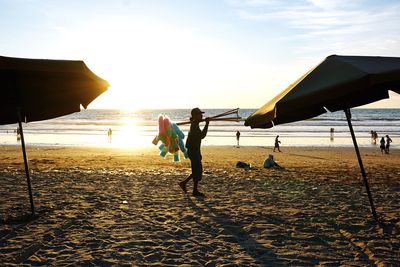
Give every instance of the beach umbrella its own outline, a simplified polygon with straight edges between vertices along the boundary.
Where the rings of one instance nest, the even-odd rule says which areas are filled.
[[[83,61],[57,60],[16,58],[0,56],[0,125],[7,124],[18,123],[20,131],[24,162],[30,200],[32,214],[34,215],[34,207],[27,159],[22,125],[22,121],[29,122],[50,119],[80,111],[81,104],[86,109],[91,102],[108,88],[109,84],[104,80],[97,76],[87,67]]]
[[[332,112],[341,110],[345,112],[346,117],[369,200],[373,217],[378,220],[368,182],[363,165],[351,121],[351,113],[350,108],[374,102],[389,97],[388,90],[400,93],[400,58],[394,57],[348,56],[331,55],[296,81],[251,115],[245,121],[245,125],[254,128],[270,128],[275,125],[304,120],[320,115],[328,111]]]

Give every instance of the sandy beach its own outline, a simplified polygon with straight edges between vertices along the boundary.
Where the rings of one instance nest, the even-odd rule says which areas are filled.
[[[177,183],[190,173],[188,159],[175,164],[170,156],[166,161],[160,157],[157,149],[131,149],[28,147],[28,153],[37,218],[30,221],[24,221],[24,215],[29,214],[29,203],[20,147],[1,147],[0,174],[0,260],[2,266],[25,265],[63,266],[70,265],[100,266],[121,265],[146,266],[285,266],[289,265],[300,266],[318,265],[323,266],[400,266],[400,150],[392,150],[390,155],[382,155],[378,149],[362,148],[361,151],[378,214],[385,224],[377,225],[371,215],[367,196],[353,148],[282,148],[283,153],[274,153],[276,160],[284,169],[264,169],[262,165],[265,157],[273,151],[270,147],[203,147],[204,178],[199,188],[206,194],[206,198],[200,199],[182,193]],[[249,170],[235,167],[237,161],[249,162],[253,167]]]

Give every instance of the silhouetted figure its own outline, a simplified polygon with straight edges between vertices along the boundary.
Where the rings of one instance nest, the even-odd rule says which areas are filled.
[[[264,164],[263,163],[264,168],[279,167],[281,166],[277,164],[279,163],[277,163],[275,162],[272,154],[269,154],[268,158],[265,159]]]
[[[202,131],[198,125],[203,118],[203,112],[198,108],[193,108],[191,111],[191,117],[190,119],[191,123],[186,145],[188,156],[191,162],[191,174],[183,181],[178,184],[184,192],[187,193],[186,185],[192,178],[194,183],[193,190],[193,196],[204,197],[204,194],[198,190],[198,183],[201,182],[203,169],[202,164],[201,145],[201,141],[207,134],[209,123],[209,118],[204,119],[206,123]]]
[[[239,143],[240,135],[241,135],[240,131],[237,131],[236,133],[237,145],[239,148]]]
[[[385,151],[386,153],[385,144],[385,140],[383,136],[380,141],[380,148],[382,155]]]
[[[110,127],[108,130],[107,136],[108,134],[108,142],[111,143],[112,139],[112,130]]]
[[[378,133],[376,131],[372,131],[372,139],[375,146],[376,144],[376,140],[378,140]]]
[[[385,153],[388,154],[389,154],[390,146],[390,142],[391,144],[392,140],[389,136],[390,135],[386,135],[386,140]]]
[[[333,141],[334,139],[334,128],[330,128],[330,140]]]
[[[280,145],[278,145],[282,142],[278,140],[279,136],[278,134],[275,139],[275,142],[273,151],[274,153],[277,148],[279,152],[281,152],[280,147]]]
[[[18,127],[16,131],[17,137],[17,141],[20,141],[21,137],[21,129]]]

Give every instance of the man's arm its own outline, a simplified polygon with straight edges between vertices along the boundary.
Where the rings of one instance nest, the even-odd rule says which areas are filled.
[[[206,123],[202,131],[201,138],[202,139],[204,139],[207,134],[208,130],[209,123],[209,119],[208,116],[205,120]]]

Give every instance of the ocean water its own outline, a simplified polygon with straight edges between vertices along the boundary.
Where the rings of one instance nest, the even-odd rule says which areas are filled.
[[[160,113],[170,117],[172,121],[176,122],[189,120],[190,109],[148,110],[127,111],[121,110],[103,110],[89,109],[63,117],[39,122],[23,123],[26,146],[79,146],[102,147],[149,147],[154,146],[151,142],[158,132],[157,119]],[[273,146],[276,134],[280,136],[281,146],[347,147],[353,145],[344,112],[325,113],[325,114],[308,120],[277,126],[270,129],[253,129],[244,126],[243,122],[211,122],[207,137],[203,140],[203,145],[216,145],[231,146],[236,145],[236,130],[241,131],[240,145],[249,146]],[[383,136],[389,134],[393,141],[392,148],[400,148],[400,109],[352,109],[352,120],[359,146],[367,147],[379,147],[379,139]],[[19,145],[15,131],[18,124],[0,125],[0,145]],[[205,109],[206,116],[213,116],[229,109]],[[242,118],[246,118],[256,110],[254,109],[240,109],[239,114]],[[377,146],[371,142],[370,130],[377,131],[379,137]],[[111,140],[108,139],[107,132],[111,128],[113,132]],[[189,126],[185,125],[180,127],[186,135]],[[330,128],[334,128],[334,137],[331,141]]]

